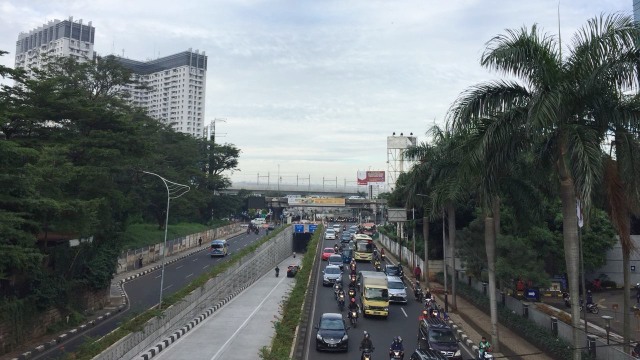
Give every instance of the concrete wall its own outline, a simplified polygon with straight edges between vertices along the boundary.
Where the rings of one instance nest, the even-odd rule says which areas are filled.
[[[606,264],[601,268],[586,274],[587,279],[594,279],[603,273],[609,276],[609,279],[615,281],[618,287],[623,286],[623,277],[622,250],[618,239],[613,248],[608,251],[606,255]],[[635,271],[631,271],[630,282],[633,285],[640,282],[640,252],[632,252],[630,258],[630,266],[635,266]],[[637,248],[640,249],[640,235],[632,235],[631,238]]]
[[[242,290],[269,271],[273,271],[276,265],[286,258],[291,255],[292,236],[293,231],[290,225],[275,237],[261,246],[253,253],[246,256],[223,273],[210,280],[203,286],[194,291],[180,302],[164,310],[163,315],[153,318],[146,323],[142,331],[130,334],[113,345],[104,352],[94,358],[94,360],[104,360],[131,359],[159,341],[168,334],[183,327],[207,309],[214,307],[218,308],[219,303],[228,301],[228,296]]]
[[[202,245],[205,246],[212,240],[225,237],[230,234],[240,230],[240,224],[235,223],[229,225],[197,233],[174,239],[167,240],[167,245],[166,256],[170,256],[174,254],[182,252],[198,246],[198,240],[202,237]],[[142,255],[143,264],[146,264],[158,261],[162,256],[164,247],[164,242],[146,247],[124,252],[118,257],[118,266],[116,272],[119,273],[130,271],[139,268],[138,260]]]

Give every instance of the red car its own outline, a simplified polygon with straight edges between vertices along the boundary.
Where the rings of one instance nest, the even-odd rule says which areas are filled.
[[[323,261],[327,261],[329,257],[330,256],[336,253],[333,247],[323,248],[322,259]]]

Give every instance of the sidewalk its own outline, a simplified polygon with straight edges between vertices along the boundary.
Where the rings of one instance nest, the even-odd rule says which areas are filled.
[[[491,338],[491,324],[490,315],[485,313],[461,297],[457,295],[457,310],[451,309],[451,296],[450,293],[448,297],[449,303],[449,316],[452,321],[462,329],[473,343],[478,344],[483,336],[490,340]],[[499,324],[500,352],[493,352],[496,358],[522,359],[529,360],[552,360],[552,358],[542,353],[542,351],[514,333],[507,328]],[[430,288],[432,293],[436,296],[438,304],[444,305],[444,287],[440,284],[434,281],[430,281]],[[414,283],[413,271],[403,264],[403,270],[409,284]],[[397,259],[386,249],[385,251],[387,259],[397,264]],[[427,288],[424,282],[421,282],[423,288]],[[379,247],[383,245],[378,242]]]
[[[93,311],[86,316],[84,323],[74,328],[69,328],[58,332],[33,339],[23,344],[19,350],[3,355],[1,359],[18,359],[21,355],[24,358],[33,358],[39,356],[44,352],[56,347],[63,348],[66,342],[71,339],[82,335],[94,326],[107,319],[112,317],[126,309],[128,305],[126,295],[121,286],[126,282],[161,268],[163,262],[159,261],[154,263],[149,263],[140,268],[118,274],[115,274],[111,282],[109,303],[104,308]],[[208,244],[203,244],[203,246],[194,248],[165,258],[165,265],[172,263],[205,250],[208,248]],[[229,234],[227,239],[243,234],[246,230],[242,230],[235,233]]]

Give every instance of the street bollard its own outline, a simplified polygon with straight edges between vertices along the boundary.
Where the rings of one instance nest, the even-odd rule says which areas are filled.
[[[551,331],[553,335],[553,336],[557,337],[558,335],[558,321],[557,317],[551,317]]]
[[[501,291],[501,301],[503,306],[507,305],[506,304],[506,295],[504,291]]]
[[[587,335],[587,347],[589,355],[593,358],[597,357],[596,356],[596,336],[594,335]]]
[[[485,282],[482,283],[483,295],[485,295],[486,297],[487,293],[487,283]]]
[[[529,304],[525,303],[523,303],[523,314],[522,314],[524,318],[528,318],[529,316]]]

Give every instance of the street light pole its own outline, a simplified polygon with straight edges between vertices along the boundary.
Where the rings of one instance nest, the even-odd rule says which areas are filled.
[[[142,171],[143,173],[156,176],[162,180],[166,188],[167,192],[167,201],[165,221],[164,242],[162,262],[161,279],[160,290],[159,303],[158,308],[161,309],[162,305],[163,291],[164,277],[165,267],[166,247],[168,231],[168,222],[170,206],[170,202],[171,198],[175,199],[180,197],[190,190],[189,186],[173,182],[166,179],[158,174],[146,171]]]

